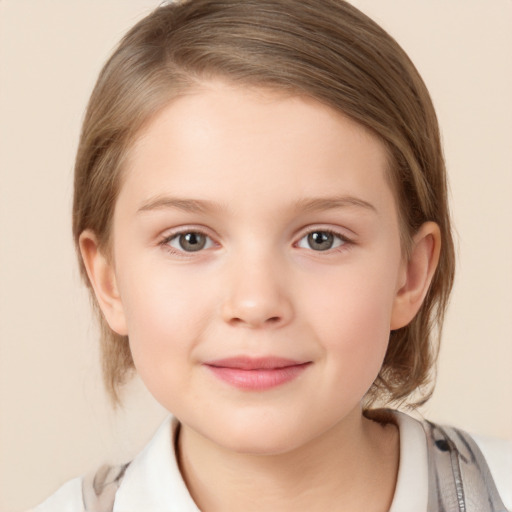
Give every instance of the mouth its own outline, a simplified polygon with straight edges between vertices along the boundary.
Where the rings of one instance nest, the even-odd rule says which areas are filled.
[[[277,387],[289,382],[297,378],[312,364],[311,361],[298,361],[275,357],[254,358],[242,356],[244,357],[238,357],[209,361],[203,364],[216,377],[228,384],[240,389],[247,390],[260,391]]]

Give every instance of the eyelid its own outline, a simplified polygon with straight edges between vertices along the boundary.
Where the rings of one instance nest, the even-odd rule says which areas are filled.
[[[297,240],[294,244],[295,247],[302,248],[298,246],[301,241],[309,235],[316,232],[322,232],[331,234],[336,237],[340,239],[343,243],[333,248],[328,249],[323,251],[316,251],[313,249],[306,249],[312,251],[316,253],[329,253],[338,251],[346,249],[348,245],[353,245],[355,242],[353,237],[346,234],[347,229],[335,228],[328,226],[316,225],[318,226],[310,226],[302,230],[296,240]]]
[[[194,225],[196,226],[182,226],[165,231],[165,234],[160,237],[158,244],[160,246],[172,254],[182,257],[188,257],[202,253],[206,250],[219,245],[216,241],[214,236],[205,227]],[[195,233],[200,234],[208,238],[212,243],[211,247],[203,248],[197,251],[187,251],[171,246],[170,242],[180,236],[189,233]]]

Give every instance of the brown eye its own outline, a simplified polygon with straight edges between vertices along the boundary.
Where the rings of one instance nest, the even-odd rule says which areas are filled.
[[[321,251],[327,250],[332,248],[334,237],[331,233],[318,231],[311,233],[307,236],[309,246],[314,250]]]
[[[179,244],[183,250],[192,252],[197,251],[203,249],[206,244],[206,238],[203,234],[197,233],[187,233],[179,236]]]
[[[299,247],[316,251],[326,251],[343,245],[348,241],[343,236],[329,231],[318,230],[310,232],[299,241],[298,246]]]
[[[209,237],[199,232],[184,232],[176,235],[172,237],[168,243],[168,245],[178,250],[186,252],[196,252],[209,247],[213,244]]]

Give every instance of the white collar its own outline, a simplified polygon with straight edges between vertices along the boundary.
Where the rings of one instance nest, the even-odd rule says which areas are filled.
[[[397,411],[392,411],[392,415],[398,426],[400,435],[400,451],[399,468],[394,496],[389,512],[426,512],[428,504],[428,457],[426,437],[424,429],[420,422],[408,415]]]
[[[200,512],[189,493],[179,470],[175,452],[174,441],[179,423],[174,417],[168,417],[160,427],[148,445],[132,462],[128,467],[120,487],[117,492],[113,512],[140,512],[145,510],[153,512]]]
[[[139,512],[143,510],[154,512],[200,512],[189,493],[179,470],[176,456],[174,442],[179,424],[175,418],[168,417],[160,427],[146,448],[132,461],[127,470],[116,496],[113,512]],[[405,414],[398,412],[391,412],[400,430],[400,459],[397,483],[390,512],[423,512],[427,510],[428,492],[428,467],[426,437],[420,422]]]

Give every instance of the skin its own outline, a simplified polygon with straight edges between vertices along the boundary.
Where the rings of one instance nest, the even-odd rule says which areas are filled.
[[[112,259],[108,259],[98,250],[95,234],[86,230],[81,237],[82,254],[100,304],[111,328],[128,337],[137,371],[152,394],[182,422],[179,448],[180,466],[187,485],[201,510],[387,510],[392,500],[398,465],[398,433],[394,425],[382,425],[362,417],[361,401],[380,370],[391,330],[407,324],[419,309],[438,261],[440,232],[435,224],[427,223],[416,233],[409,260],[402,256],[396,203],[386,177],[387,155],[381,141],[347,117],[309,98],[285,96],[262,89],[242,89],[220,82],[211,82],[173,101],[146,126],[131,149],[113,219]],[[274,388],[254,391],[237,388],[217,378],[204,363],[212,360],[243,355],[254,357],[278,356],[308,364],[297,378]],[[187,253],[182,234],[200,232],[206,237],[204,249]],[[320,252],[307,235],[333,232],[332,247]]]

